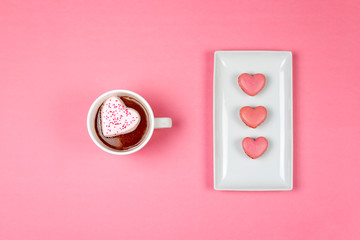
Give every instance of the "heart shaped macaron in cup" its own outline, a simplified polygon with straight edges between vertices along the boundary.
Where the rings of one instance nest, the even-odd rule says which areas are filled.
[[[140,123],[141,118],[138,112],[134,109],[126,107],[124,103],[120,98],[116,96],[112,96],[105,101],[101,108],[101,116],[102,132],[105,137],[112,137],[128,133],[134,131]]]
[[[264,122],[267,116],[267,111],[265,107],[261,106],[256,107],[254,108],[247,106],[240,109],[240,116],[243,122],[248,126],[252,128],[256,128],[257,127]]]
[[[263,137],[259,137],[255,139],[248,137],[247,137],[243,139],[242,144],[244,151],[250,158],[254,159],[258,158],[264,154],[268,147],[268,143],[267,139]]]
[[[247,73],[242,73],[238,78],[238,83],[241,89],[247,94],[251,96],[255,96],[257,94],[264,88],[266,80],[265,76],[262,74],[257,74],[251,75]]]

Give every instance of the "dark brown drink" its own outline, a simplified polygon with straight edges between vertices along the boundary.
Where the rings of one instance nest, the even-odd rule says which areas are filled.
[[[95,129],[97,134],[99,138],[103,143],[111,148],[118,150],[128,150],[133,148],[137,146],[143,140],[147,133],[148,121],[148,115],[146,110],[144,106],[140,102],[133,98],[128,96],[118,96],[124,103],[126,107],[134,109],[138,112],[141,118],[140,122],[136,129],[132,132],[117,136],[111,137],[105,137],[102,132],[101,119],[101,105],[98,110],[95,121]]]

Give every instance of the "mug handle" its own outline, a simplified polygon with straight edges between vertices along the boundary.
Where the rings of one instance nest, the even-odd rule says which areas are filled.
[[[172,126],[172,119],[170,118],[155,118],[154,121],[154,127],[155,129],[166,128],[171,128]]]

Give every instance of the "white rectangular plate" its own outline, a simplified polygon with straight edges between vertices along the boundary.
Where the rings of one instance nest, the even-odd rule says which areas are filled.
[[[213,105],[214,121],[214,186],[215,190],[262,191],[292,190],[293,139],[292,120],[292,53],[283,51],[216,51],[215,55],[214,74],[214,101]],[[267,82],[261,92],[254,96],[250,96],[243,92],[238,84],[238,76],[243,73],[251,74],[260,73],[264,74]],[[256,107],[263,106],[268,110],[267,118],[261,125],[254,129],[245,125],[240,118],[239,111],[244,106]],[[242,149],[242,140],[246,137],[256,138],[261,136],[266,137],[269,143],[267,151],[260,157],[256,159],[249,158]]]

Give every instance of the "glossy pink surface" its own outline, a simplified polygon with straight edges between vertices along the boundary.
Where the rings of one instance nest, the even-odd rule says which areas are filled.
[[[242,142],[242,146],[244,151],[250,158],[254,159],[258,158],[262,155],[264,154],[267,149],[268,145],[268,143],[267,139],[263,137],[259,137],[255,139],[249,137],[245,137]]]
[[[252,128],[256,128],[257,127],[262,123],[264,122],[267,116],[267,112],[266,108],[262,106],[258,106],[254,108],[247,106],[240,108],[240,117],[243,122],[248,126]]]
[[[238,78],[238,83],[242,90],[247,94],[251,96],[255,96],[257,94],[262,90],[265,85],[266,81],[266,77],[262,74],[257,74],[251,75],[247,73],[242,73]]]
[[[344,1],[186,1],[0,1],[0,110],[0,240],[83,240],[154,239],[158,240],[181,239],[231,240],[246,239],[302,240],[307,239],[359,239],[360,193],[359,129],[360,74],[359,70],[360,38],[359,2],[354,0]],[[212,101],[213,55],[215,50],[289,50],[293,51],[294,73],[294,190],[289,192],[222,192],[213,190],[212,127]],[[156,131],[146,147],[133,155],[125,156],[110,155],[97,148],[90,138],[86,128],[86,116],[91,103],[101,94],[112,89],[130,89],[142,95],[152,106],[156,116],[173,117],[173,128]],[[238,109],[234,109],[234,117],[238,117]],[[22,134],[16,134],[20,127]]]

